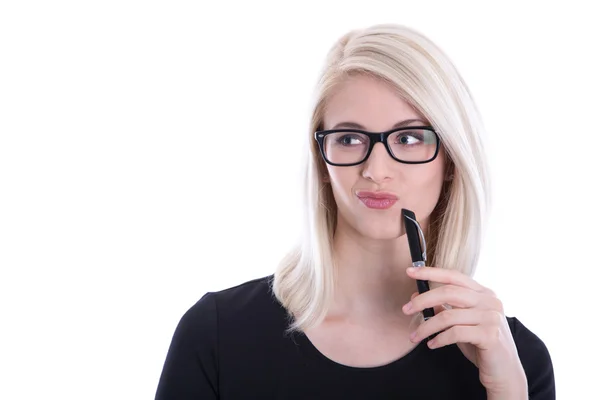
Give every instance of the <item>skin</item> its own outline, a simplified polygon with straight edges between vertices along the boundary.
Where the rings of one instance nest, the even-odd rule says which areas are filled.
[[[322,324],[307,331],[306,335],[321,352],[336,362],[354,367],[370,367],[386,364],[405,355],[430,334],[442,331],[429,346],[436,348],[456,343],[465,356],[479,368],[481,382],[486,388],[490,399],[527,398],[526,379],[500,301],[493,292],[460,272],[441,268],[426,267],[415,270],[409,268],[412,264],[407,242],[401,224],[401,207],[415,211],[423,230],[427,231],[430,215],[438,201],[445,177],[446,155],[442,145],[436,159],[430,163],[413,165],[400,163],[391,158],[382,143],[377,143],[367,161],[359,165],[348,167],[327,166],[327,174],[322,178],[331,185],[338,210],[338,219],[334,241],[334,254],[340,267],[333,306]],[[324,117],[324,129],[332,129],[342,122],[353,122],[372,132],[387,131],[400,121],[420,119],[410,125],[430,124],[386,83],[367,76],[357,75],[340,84],[328,101]],[[385,210],[368,209],[355,195],[360,190],[393,192],[400,199],[392,208]],[[413,315],[428,307],[434,307],[436,316],[417,327],[409,325]],[[415,291],[417,278],[443,284],[419,296]],[[451,305],[450,309],[442,308],[442,304]]]

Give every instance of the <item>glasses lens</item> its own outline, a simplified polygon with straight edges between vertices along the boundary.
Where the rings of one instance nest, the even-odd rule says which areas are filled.
[[[360,133],[339,131],[325,136],[323,149],[324,148],[325,157],[332,163],[339,164],[351,164],[359,162],[364,158],[368,150],[370,140],[368,136]]]
[[[435,155],[437,144],[437,138],[434,132],[430,130],[420,129],[397,131],[388,136],[388,144],[394,156],[399,160],[413,162],[422,162],[431,160]]]
[[[400,130],[393,133],[388,136],[388,144],[394,156],[401,161],[416,162],[421,162],[430,161],[435,155],[437,144],[437,136],[433,131],[424,129]],[[367,135],[355,132],[340,131],[325,136],[323,146],[325,155],[328,161],[335,164],[352,164],[360,162],[364,159],[369,148],[370,140]]]

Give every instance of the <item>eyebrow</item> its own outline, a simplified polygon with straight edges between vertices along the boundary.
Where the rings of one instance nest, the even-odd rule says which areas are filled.
[[[367,129],[363,126],[354,122],[340,122],[330,129],[349,128],[364,130]],[[424,125],[429,125],[421,119],[409,119],[397,123],[393,125],[391,129],[394,129],[406,126],[412,124],[410,123],[418,122]]]

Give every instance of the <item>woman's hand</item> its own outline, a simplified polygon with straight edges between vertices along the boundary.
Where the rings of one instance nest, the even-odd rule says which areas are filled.
[[[434,339],[428,342],[428,346],[433,349],[456,343],[464,355],[478,367],[480,380],[490,395],[521,397],[527,398],[527,380],[513,338],[504,313],[502,303],[491,290],[479,284],[471,278],[459,271],[440,268],[421,267],[407,269],[407,274],[412,278],[442,283],[443,285],[422,294],[415,293],[410,302],[403,307],[404,313],[408,315],[420,312],[426,308],[433,307],[436,315],[424,322],[411,335],[412,342],[419,342],[433,334],[440,332]],[[450,304],[451,308],[443,307]]]

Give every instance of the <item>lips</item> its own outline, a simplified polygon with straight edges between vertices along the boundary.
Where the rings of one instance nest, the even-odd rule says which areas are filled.
[[[368,208],[373,209],[386,209],[390,208],[397,202],[398,198],[395,194],[387,192],[375,192],[361,191],[357,192],[357,196]]]
[[[360,191],[356,193],[359,198],[385,199],[398,200],[398,198],[395,194],[387,192],[376,192],[364,191]]]

